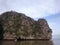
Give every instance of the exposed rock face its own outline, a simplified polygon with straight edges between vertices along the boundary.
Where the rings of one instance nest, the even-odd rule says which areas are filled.
[[[25,14],[15,12],[11,11],[10,12],[6,12],[2,14],[1,14],[0,18],[2,18],[0,20],[3,27],[4,32],[3,37],[4,35],[4,39],[15,39],[16,36],[17,38],[20,37],[22,39],[51,39],[52,37],[52,31],[49,27],[46,20],[44,19],[40,19],[37,21],[36,21],[29,17],[25,16]]]

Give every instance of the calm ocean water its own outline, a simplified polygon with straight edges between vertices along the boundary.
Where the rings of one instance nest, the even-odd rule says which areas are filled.
[[[54,37],[53,39],[49,41],[47,40],[41,41],[43,40],[35,40],[27,41],[29,40],[25,41],[17,41],[19,42],[11,41],[0,41],[0,45],[60,45],[60,38],[56,36],[57,38]]]

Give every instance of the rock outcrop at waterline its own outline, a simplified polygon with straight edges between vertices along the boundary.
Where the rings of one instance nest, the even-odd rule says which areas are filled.
[[[12,11],[8,11],[10,12],[6,12],[2,14],[1,14],[0,18],[0,22],[2,25],[3,31],[4,31],[3,35],[3,39],[13,39],[17,38],[26,39],[51,39],[52,37],[52,31],[47,23],[48,22],[44,19],[38,19],[38,21],[33,20],[32,18],[28,17],[24,14],[23,13],[19,13]]]

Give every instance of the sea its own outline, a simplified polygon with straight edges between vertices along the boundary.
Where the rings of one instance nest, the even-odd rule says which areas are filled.
[[[54,37],[50,40],[28,40],[16,41],[5,41],[7,40],[3,41],[0,41],[0,45],[60,45],[60,36],[52,36]]]

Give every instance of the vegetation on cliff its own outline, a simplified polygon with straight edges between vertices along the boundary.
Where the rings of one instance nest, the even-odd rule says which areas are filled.
[[[1,13],[0,19],[1,17],[0,21],[1,20],[0,22],[2,23],[4,34],[3,32],[4,39],[14,39],[15,37],[19,37],[23,39],[51,39],[52,35],[52,31],[49,27],[46,20],[44,19],[40,19],[37,21],[33,20],[32,18],[28,17],[24,14],[22,13],[18,13],[14,11],[8,11],[10,12],[6,12],[2,14]]]

